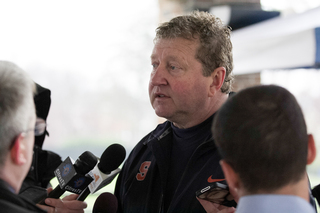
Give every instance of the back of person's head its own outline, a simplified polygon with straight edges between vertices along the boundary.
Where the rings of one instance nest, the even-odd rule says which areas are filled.
[[[163,23],[157,28],[156,33],[155,42],[159,39],[163,39],[182,38],[190,40],[199,39],[200,45],[196,57],[203,65],[203,76],[210,76],[215,69],[219,67],[225,67],[226,71],[226,74],[223,86],[221,88],[222,93],[229,93],[231,90],[231,84],[234,77],[232,73],[233,65],[232,46],[230,36],[231,31],[229,27],[223,25],[220,19],[207,12],[195,11],[189,15],[179,16],[174,18],[168,22]]]
[[[0,61],[0,166],[2,166],[5,157],[7,153],[11,147],[10,147],[15,138],[19,134],[27,129],[30,122],[31,117],[30,112],[35,112],[33,99],[33,95],[35,91],[35,85],[31,78],[20,68],[14,64],[10,62],[6,61]]]
[[[288,91],[282,87],[271,85],[266,86],[258,86],[245,89],[231,97],[220,109],[214,119],[212,129],[213,137],[222,157],[233,169],[238,174],[243,186],[248,193],[256,193],[259,191],[271,192],[284,186],[291,183],[293,184],[301,180],[305,172],[307,162],[308,146],[308,138],[306,126],[302,111],[294,96]]]

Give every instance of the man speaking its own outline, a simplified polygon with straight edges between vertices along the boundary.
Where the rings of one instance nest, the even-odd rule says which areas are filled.
[[[213,142],[210,129],[214,114],[228,98],[231,87],[233,62],[232,57],[232,47],[230,39],[230,29],[222,24],[218,18],[208,13],[197,11],[189,15],[177,17],[168,22],[162,24],[157,28],[154,48],[151,57],[151,72],[149,84],[149,95],[151,104],[158,116],[166,118],[167,121],[159,125],[139,142],[129,156],[118,178],[115,194],[118,200],[120,212],[205,212],[195,196],[196,191],[205,187],[212,182],[225,180],[219,162],[220,158]]]

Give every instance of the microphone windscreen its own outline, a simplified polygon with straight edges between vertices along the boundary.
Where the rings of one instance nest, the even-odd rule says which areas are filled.
[[[124,147],[122,145],[118,144],[112,144],[105,150],[101,156],[100,161],[98,165],[99,170],[105,174],[108,174],[119,167],[120,165],[124,160],[126,155],[126,151]]]
[[[118,204],[117,198],[112,194],[108,192],[106,192],[99,195],[94,204],[92,213],[115,213],[117,212]]]
[[[74,164],[74,168],[76,169],[77,173],[83,174],[84,175],[94,168],[98,161],[96,156],[90,152],[88,151],[86,151],[80,155]]]

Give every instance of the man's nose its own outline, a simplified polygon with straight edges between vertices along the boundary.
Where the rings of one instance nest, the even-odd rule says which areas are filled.
[[[159,65],[156,69],[155,67],[151,74],[150,79],[150,84],[154,85],[155,86],[162,85],[166,85],[168,83],[167,80],[167,72],[165,68],[161,65]]]

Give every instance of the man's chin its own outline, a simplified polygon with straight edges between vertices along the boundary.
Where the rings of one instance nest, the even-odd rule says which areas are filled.
[[[170,120],[170,116],[171,118],[172,116],[170,113],[162,111],[159,111],[155,110],[155,112],[157,116],[162,118],[165,119]]]

